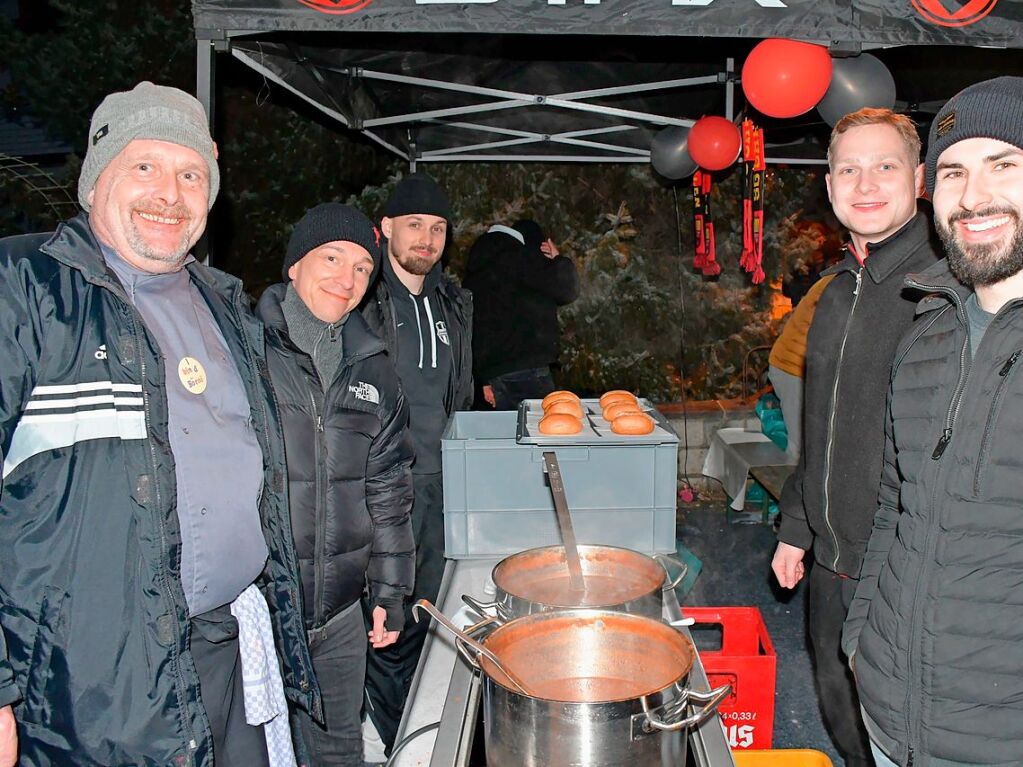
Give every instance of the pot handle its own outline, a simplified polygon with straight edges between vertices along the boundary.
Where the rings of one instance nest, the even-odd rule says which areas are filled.
[[[708,692],[687,691],[687,700],[703,704],[703,708],[693,714],[678,721],[672,722],[658,719],[652,711],[645,711],[646,720],[641,728],[646,732],[651,732],[655,730],[666,731],[678,731],[699,725],[706,719],[731,692],[731,686],[727,684]]]
[[[499,626],[503,625],[509,618],[506,607],[498,601],[488,602],[482,602],[469,595],[463,594],[461,598],[464,603],[468,606],[482,618],[487,619]],[[495,613],[492,617],[486,610],[493,609]]]
[[[662,566],[665,571],[668,581],[662,588],[664,592],[675,588],[683,581],[688,572],[688,566],[678,559],[672,556],[663,554],[656,554],[652,557]],[[672,575],[672,567],[677,567],[679,570],[679,574],[673,578]]]

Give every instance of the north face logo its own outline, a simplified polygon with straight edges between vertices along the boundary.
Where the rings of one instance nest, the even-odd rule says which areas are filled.
[[[379,390],[374,385],[360,381],[355,385],[349,385],[349,391],[358,399],[370,402],[374,404],[379,404],[380,400]]]
[[[450,346],[450,341],[448,332],[444,321],[437,321],[435,324],[436,330],[436,334],[439,340],[446,345]]]

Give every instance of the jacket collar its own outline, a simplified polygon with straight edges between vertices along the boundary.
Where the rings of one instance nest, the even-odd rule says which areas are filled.
[[[921,244],[927,242],[933,235],[930,218],[924,211],[919,211],[897,231],[880,242],[870,244],[863,268],[876,284],[881,283],[901,268],[904,262],[910,258]],[[821,275],[836,274],[844,271],[855,272],[860,268],[860,262],[848,247],[845,258],[838,264],[823,271]]]
[[[124,292],[120,282],[106,264],[101,251],[101,247],[91,228],[87,212],[81,212],[76,216],[60,224],[50,239],[41,247],[41,251],[62,263],[81,272],[88,281],[116,290],[120,295]],[[233,299],[243,291],[240,280],[192,259],[185,267],[192,279]]]
[[[350,362],[356,358],[366,357],[385,351],[385,344],[369,327],[361,312],[354,308],[348,315],[341,329],[345,363]],[[287,285],[282,283],[268,287],[259,299],[256,310],[257,315],[267,328],[270,338],[276,345],[297,349],[290,338],[281,305],[286,293]]]

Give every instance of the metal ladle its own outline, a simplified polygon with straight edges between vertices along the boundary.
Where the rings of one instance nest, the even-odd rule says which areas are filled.
[[[557,521],[566,555],[566,560],[569,572],[571,590],[581,596],[585,591],[585,585],[572,522],[565,494],[558,460],[555,451],[544,451],[543,456],[555,507]]]
[[[440,611],[429,601],[425,599],[419,599],[412,607],[412,614],[417,623],[420,619],[418,609],[424,610],[439,623],[478,653],[484,656],[493,663],[496,667],[518,691],[527,696],[531,696],[518,677],[511,673],[495,654],[456,626]]]

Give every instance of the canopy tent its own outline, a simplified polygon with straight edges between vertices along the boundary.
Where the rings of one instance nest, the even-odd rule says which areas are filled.
[[[901,109],[926,116],[962,86],[993,75],[1023,72],[1023,0],[641,0],[192,0],[198,53],[198,92],[212,118],[215,52],[224,51],[309,103],[347,129],[357,131],[410,162],[504,161],[648,162],[651,137],[665,125],[690,125],[703,114],[734,116],[743,108],[739,76],[745,55],[763,37],[789,37],[828,45],[835,57],[871,50],[894,74]],[[828,127],[813,112],[791,120],[756,119],[767,126],[769,162],[822,162]]]

